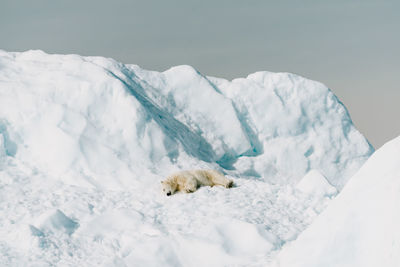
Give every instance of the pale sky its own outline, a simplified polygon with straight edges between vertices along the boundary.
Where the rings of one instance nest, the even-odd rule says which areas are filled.
[[[260,70],[292,72],[323,83],[333,90],[347,107],[356,126],[376,148],[400,134],[400,32],[400,1],[344,1],[243,1],[213,0],[159,1],[51,0],[2,0],[0,7],[0,48],[9,51],[22,51],[30,49],[41,49],[48,53],[70,53],[111,57],[123,62],[137,64],[144,68],[161,71],[175,65],[190,64],[205,75],[227,78],[243,77]]]

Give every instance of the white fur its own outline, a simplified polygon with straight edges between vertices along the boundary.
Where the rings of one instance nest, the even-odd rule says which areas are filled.
[[[228,179],[221,173],[215,170],[190,170],[188,171],[183,171],[175,173],[167,177],[162,183],[163,190],[166,195],[171,195],[178,191],[186,193],[190,193],[195,191],[201,186],[210,186],[219,185],[228,188],[233,186],[233,180]]]

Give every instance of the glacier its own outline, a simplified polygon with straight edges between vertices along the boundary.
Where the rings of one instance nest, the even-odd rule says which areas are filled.
[[[197,266],[246,265],[274,258],[284,244],[295,239],[329,203],[375,150],[354,126],[346,109],[334,94],[323,84],[289,73],[258,72],[232,81],[203,75],[190,66],[175,66],[163,72],[149,71],[132,64],[124,64],[108,58],[73,55],[50,55],[38,50],[22,52],[8,52],[0,50],[0,236],[0,264],[5,265],[86,265],[121,266],[134,264],[141,266]],[[235,180],[236,187],[230,190],[219,188],[202,188],[195,193],[167,198],[161,194],[159,182],[174,170],[210,168],[219,170]]]

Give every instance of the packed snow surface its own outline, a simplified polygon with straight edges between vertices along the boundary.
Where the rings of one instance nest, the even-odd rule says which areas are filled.
[[[400,233],[399,229],[400,221],[400,137],[398,137],[375,152],[365,164],[349,182],[335,200],[333,200],[324,212],[301,234],[297,240],[285,247],[279,256],[279,266],[284,267],[294,266],[303,267],[323,266],[328,267],[339,267],[353,266],[374,267],[378,266],[393,267],[400,267]]]
[[[311,170],[310,172],[305,175],[302,179],[296,186],[297,189],[307,194],[321,194],[327,196],[332,196],[336,194],[337,194],[337,189],[328,183],[325,177],[320,173],[316,170]]]
[[[204,76],[189,66],[177,66],[163,72],[147,71],[135,65],[125,65],[111,59],[73,55],[49,55],[39,51],[11,53],[0,50],[0,237],[0,265],[24,265],[185,266],[213,266],[258,264],[273,258],[283,244],[296,238],[325,207],[327,203],[374,151],[365,138],[355,129],[345,108],[328,88],[320,83],[289,73],[258,72],[232,81]],[[160,181],[176,170],[210,168],[219,170],[235,180],[236,188],[205,187],[192,194],[178,194],[168,198],[161,194]]]

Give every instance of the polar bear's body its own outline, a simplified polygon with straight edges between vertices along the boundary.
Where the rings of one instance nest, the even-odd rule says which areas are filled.
[[[161,182],[162,184],[163,190],[168,196],[173,194],[178,191],[182,192],[189,193],[196,191],[200,186],[210,186],[219,185],[228,188],[233,186],[233,180],[228,179],[221,173],[215,170],[190,170],[188,171],[183,171],[175,173],[167,177],[166,180]]]

